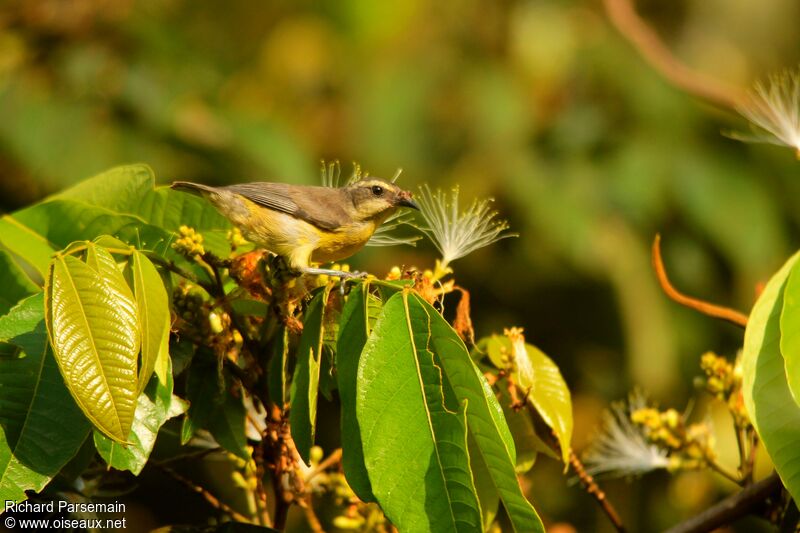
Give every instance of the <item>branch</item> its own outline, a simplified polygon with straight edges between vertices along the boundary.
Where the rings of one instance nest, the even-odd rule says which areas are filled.
[[[701,513],[669,529],[664,533],[701,533],[713,531],[723,525],[728,524],[756,511],[770,496],[777,495],[782,488],[782,484],[777,474],[773,473],[772,475],[756,483],[749,486],[725,499]]]
[[[235,510],[228,505],[221,501],[207,490],[201,486],[186,478],[172,469],[161,464],[151,462],[150,464],[160,470],[192,491],[200,495],[212,506],[228,515],[236,521],[246,523],[252,523],[248,518]]]
[[[720,319],[741,327],[745,328],[748,320],[747,316],[738,311],[730,308],[709,303],[683,294],[676,289],[671,283],[668,277],[664,266],[660,248],[660,236],[658,233],[654,240],[652,248],[652,262],[659,282],[663,290],[668,297],[677,303],[711,317]]]
[[[741,90],[706,76],[686,66],[673,54],[656,33],[636,12],[630,0],[604,0],[605,9],[610,20],[619,32],[628,40],[647,63],[673,85],[687,93],[699,98],[718,107],[734,109],[744,100],[744,94]]]
[[[605,493],[599,487],[592,476],[586,472],[582,463],[574,452],[570,450],[569,461],[579,478],[581,484],[591,496],[593,496],[610,520],[618,533],[623,533],[626,531],[621,519],[613,506],[608,500]]]

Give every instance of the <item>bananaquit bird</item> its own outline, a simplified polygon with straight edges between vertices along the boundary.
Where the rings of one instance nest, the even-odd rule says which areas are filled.
[[[217,210],[239,228],[247,239],[257,245],[286,259],[290,268],[296,272],[308,274],[324,274],[342,277],[354,277],[346,272],[310,267],[310,261],[324,263],[347,258],[362,248],[381,224],[400,207],[418,208],[410,193],[385,180],[373,178],[366,178],[341,188],[261,182],[214,187],[188,182],[174,182],[171,188],[201,195],[208,199]]]

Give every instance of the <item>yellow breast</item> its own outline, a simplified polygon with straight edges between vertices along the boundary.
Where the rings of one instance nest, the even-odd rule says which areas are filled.
[[[351,256],[362,248],[368,242],[375,230],[375,226],[371,221],[347,226],[335,232],[321,231],[320,239],[312,255],[312,260],[321,263],[341,260]]]

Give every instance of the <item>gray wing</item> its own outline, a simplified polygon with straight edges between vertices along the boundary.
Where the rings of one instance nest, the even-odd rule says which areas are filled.
[[[341,189],[292,185],[280,183],[262,182],[238,184],[225,187],[229,191],[239,194],[259,205],[294,216],[325,230],[333,231],[342,226],[347,220],[347,216],[335,200],[337,196],[341,193]]]

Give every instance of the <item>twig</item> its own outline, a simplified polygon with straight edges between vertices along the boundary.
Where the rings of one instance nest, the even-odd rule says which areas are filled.
[[[626,530],[617,512],[613,506],[608,500],[605,493],[601,490],[591,475],[586,472],[582,463],[574,452],[570,450],[569,460],[570,464],[578,476],[581,484],[590,495],[596,500],[610,520],[618,533],[624,533]]]
[[[734,521],[757,510],[769,497],[777,494],[782,489],[782,484],[778,475],[773,473],[772,475],[739,491],[697,515],[669,529],[664,533],[700,533],[709,532]]]
[[[162,460],[151,460],[149,464],[156,464],[160,466],[165,466],[171,463],[184,460],[195,460],[203,458],[213,453],[219,452],[223,449],[220,447],[214,447],[212,448],[207,448],[178,455]]]
[[[167,466],[155,463],[150,464],[160,470],[192,491],[203,497],[209,504],[225,513],[238,522],[251,523],[249,519],[232,508],[220,500],[206,489],[183,476]]]
[[[305,514],[310,530],[314,533],[326,533],[322,525],[313,508],[312,496],[309,493],[305,500],[304,510]]]
[[[663,290],[668,297],[679,304],[711,317],[720,319],[741,327],[746,327],[748,318],[742,313],[730,308],[714,304],[682,294],[671,283],[668,277],[664,266],[660,248],[660,235],[656,234],[652,247],[652,262],[659,282]]]
[[[306,477],[306,481],[312,480],[315,476],[341,461],[342,455],[342,448],[336,448],[328,457],[323,460],[312,470],[309,473]]]
[[[662,41],[655,31],[637,14],[630,0],[603,0],[609,18],[616,28],[636,49],[645,60],[668,81],[679,89],[719,107],[734,109],[744,100],[744,93],[738,89],[706,76],[688,67],[677,58]]]
[[[737,447],[739,455],[739,472],[742,484],[749,484],[750,480],[748,480],[747,469],[747,452],[746,450],[744,429],[737,426],[735,428]]]
[[[749,453],[747,459],[747,472],[745,478],[746,482],[751,484],[754,472],[754,467],[757,455],[759,440],[758,436],[752,428],[747,429],[749,440]]]
[[[735,484],[740,485],[744,485],[744,479],[741,477],[736,475],[713,459],[707,458],[706,462],[711,469]]]

